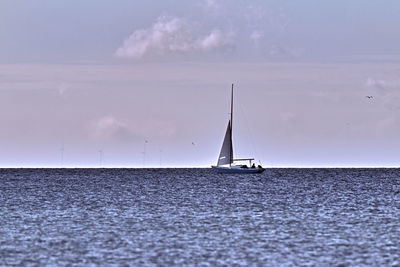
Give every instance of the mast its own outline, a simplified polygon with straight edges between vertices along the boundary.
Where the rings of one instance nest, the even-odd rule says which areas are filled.
[[[231,104],[230,121],[230,129],[231,127],[230,136],[231,147],[230,158],[230,163],[233,159],[233,147],[232,136],[233,126],[232,128],[233,122],[233,88],[234,84],[232,84],[231,93]],[[230,165],[231,167],[231,162]]]

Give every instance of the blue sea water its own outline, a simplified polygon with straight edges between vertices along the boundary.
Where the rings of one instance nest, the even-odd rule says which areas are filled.
[[[0,169],[0,265],[125,265],[247,265],[252,264],[268,266],[314,265],[323,266],[400,266],[400,169],[271,169],[256,175],[237,175],[217,174],[208,169]]]

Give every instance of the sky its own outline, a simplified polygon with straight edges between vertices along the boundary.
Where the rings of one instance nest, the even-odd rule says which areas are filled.
[[[216,162],[229,117],[230,85],[235,83],[234,128],[234,148],[236,157],[255,157],[265,166],[400,166],[400,142],[397,137],[400,129],[400,39],[397,28],[400,23],[400,2],[392,0],[382,1],[341,0],[337,1],[271,1],[195,0],[131,1],[1,0],[0,6],[0,167],[86,167],[160,167],[209,166]]]

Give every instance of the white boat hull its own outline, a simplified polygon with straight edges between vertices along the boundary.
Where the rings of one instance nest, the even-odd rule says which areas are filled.
[[[242,168],[237,166],[227,167],[216,166],[212,166],[212,169],[217,172],[222,173],[244,173],[248,174],[255,173],[261,173],[265,171],[265,168]]]

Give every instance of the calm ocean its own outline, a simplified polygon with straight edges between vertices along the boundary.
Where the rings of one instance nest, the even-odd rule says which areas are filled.
[[[0,169],[0,265],[209,265],[243,265],[254,264],[270,266],[301,265],[383,266],[400,265],[400,169],[271,169],[259,175],[237,175],[217,174],[208,169]]]

